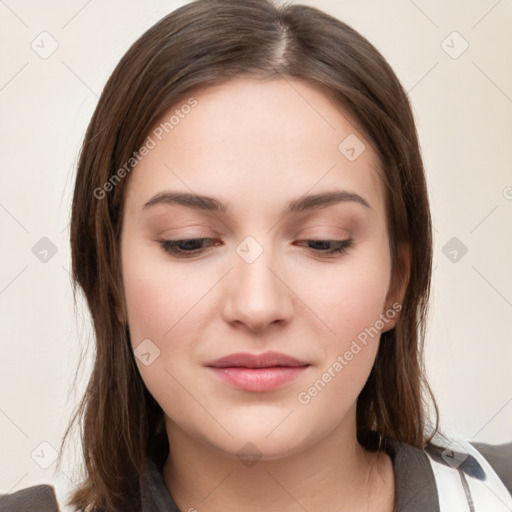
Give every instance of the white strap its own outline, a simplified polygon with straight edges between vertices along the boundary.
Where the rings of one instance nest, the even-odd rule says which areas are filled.
[[[468,442],[461,439],[450,443],[443,452],[443,458],[448,464],[443,464],[434,460],[427,450],[435,478],[439,497],[440,512],[512,512],[512,497],[501,480],[482,454]],[[477,460],[486,476],[485,480],[480,480],[457,469],[460,464],[466,459],[469,454]]]

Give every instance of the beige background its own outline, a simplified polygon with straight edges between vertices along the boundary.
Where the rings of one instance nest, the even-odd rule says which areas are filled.
[[[70,483],[72,462],[64,472],[55,473],[51,446],[58,448],[70,412],[81,394],[88,371],[88,359],[78,377],[78,388],[72,389],[80,347],[90,339],[91,328],[84,308],[78,318],[74,316],[69,274],[68,221],[76,160],[82,137],[105,81],[129,45],[162,16],[186,2],[110,0],[25,2],[18,0],[1,0],[0,5],[1,63],[0,72],[1,162],[0,221],[2,233],[2,264],[0,268],[0,493],[12,492],[37,483],[54,483],[61,497]],[[497,443],[512,440],[512,236],[512,131],[511,2],[506,0],[454,1],[398,0],[382,2],[376,0],[350,1],[319,0],[302,2],[323,9],[355,27],[383,53],[410,94],[416,116],[428,177],[435,230],[432,318],[426,348],[428,372],[440,406],[442,427],[466,439]],[[44,264],[31,251],[42,237],[49,238],[58,252]],[[59,44],[55,52],[45,60],[30,46],[40,44],[43,36],[48,50],[52,38]],[[445,246],[454,236],[469,249],[458,261],[451,261],[452,245]]]

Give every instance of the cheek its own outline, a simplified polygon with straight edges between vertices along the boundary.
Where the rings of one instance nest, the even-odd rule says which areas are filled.
[[[196,325],[192,320],[194,311],[190,309],[198,299],[198,292],[186,274],[169,270],[169,265],[163,265],[139,249],[129,252],[128,248],[123,263],[123,275],[131,343],[134,350],[136,363],[143,381],[148,390],[169,415],[173,417],[190,406],[190,396],[183,390],[190,387],[185,368],[191,363],[193,351]],[[149,359],[137,356],[145,353],[150,353]]]
[[[321,401],[333,399],[336,394],[355,399],[366,380],[376,357],[381,332],[386,324],[382,320],[386,305],[385,300],[389,285],[390,269],[390,258],[386,256],[384,245],[380,245],[378,250],[361,253],[359,258],[355,257],[349,261],[323,273],[318,273],[314,287],[310,285],[302,287],[304,300],[323,322],[322,335],[317,337],[317,343],[322,344],[324,359],[320,371],[325,372],[321,378],[320,389],[325,382],[329,391],[324,392]],[[343,406],[339,399],[336,403]]]
[[[135,272],[127,272],[125,279],[125,292],[127,304],[128,318],[132,340],[135,346],[140,338],[162,338],[168,330],[172,328],[173,324],[174,311],[179,308],[179,303],[185,299],[180,287],[180,283],[173,280],[172,290],[154,270],[140,268]],[[180,293],[171,292],[180,288]]]
[[[179,411],[190,399],[181,386],[189,381],[188,369],[194,364],[195,350],[208,319],[200,314],[207,300],[207,294],[216,280],[211,274],[184,265],[176,266],[170,265],[168,259],[153,247],[146,247],[139,242],[132,245],[128,241],[123,249],[123,260],[122,269],[131,344],[135,351],[136,362],[142,377],[148,389],[158,402],[170,404],[170,408]],[[151,364],[146,365],[144,358],[137,357],[139,345],[149,348]]]
[[[123,277],[128,316],[128,321],[133,345],[135,346],[144,338],[153,338],[162,342],[172,337],[175,331],[179,331],[187,322],[187,313],[200,296],[201,288],[206,286],[210,281],[207,277],[201,280],[191,275],[186,269],[174,267],[152,247],[137,246],[131,247],[128,243],[123,253]]]
[[[389,285],[390,271],[390,258],[386,257],[385,248],[348,257],[338,265],[326,265],[324,269],[307,280],[297,281],[295,289],[302,290],[299,294],[305,303],[323,321],[325,334],[322,338],[327,341],[327,347],[342,349],[348,342],[376,324],[385,310],[385,303]]]
[[[323,292],[319,289],[315,292],[317,300],[310,293],[312,308],[317,310],[331,332],[317,337],[317,343],[321,344],[323,349],[323,360],[317,372],[301,389],[297,396],[297,401],[303,413],[311,418],[324,416],[326,420],[326,428],[345,415],[349,409],[355,402],[368,377],[375,360],[379,346],[381,326],[379,320],[384,312],[384,300],[387,288],[387,267],[377,264],[360,272],[354,268],[338,271],[336,277],[325,278]]]

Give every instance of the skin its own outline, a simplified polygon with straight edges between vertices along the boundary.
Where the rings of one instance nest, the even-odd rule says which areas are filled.
[[[147,338],[161,353],[149,366],[136,361],[146,386],[164,410],[171,451],[163,470],[166,485],[181,511],[349,511],[360,510],[393,511],[394,501],[394,475],[389,455],[368,453],[356,440],[356,400],[375,361],[380,335],[370,338],[367,344],[307,405],[298,402],[298,393],[308,390],[366,328],[374,325],[395,301],[401,302],[406,284],[392,279],[383,186],[376,171],[379,162],[375,151],[339,107],[318,90],[295,79],[263,81],[240,78],[190,94],[199,102],[131,172],[126,191],[121,242],[122,268],[129,328],[134,349]],[[234,352],[262,353],[268,350],[282,351],[311,364],[298,378],[271,392],[240,391],[214,378],[203,364]],[[372,208],[350,201],[283,216],[284,204],[303,195],[343,189],[361,195]],[[213,196],[228,206],[226,213],[201,211],[177,204],[159,204],[143,210],[144,203],[161,191],[178,191]],[[218,245],[206,246],[201,254],[181,259],[168,254],[156,240],[211,237]],[[326,256],[306,240],[341,240],[353,238],[353,246],[344,253]],[[349,161],[337,148],[349,134],[355,134],[367,147],[355,161]],[[250,264],[235,251],[247,236],[253,237],[264,251]],[[249,441],[262,457],[249,467],[236,454]],[[398,314],[380,332],[394,327]],[[402,246],[400,255],[408,266],[407,253]]]

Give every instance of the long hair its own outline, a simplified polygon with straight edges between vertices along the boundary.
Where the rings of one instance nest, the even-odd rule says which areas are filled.
[[[93,322],[95,337],[95,358],[88,386],[65,432],[60,453],[73,425],[79,425],[86,474],[71,496],[70,504],[80,510],[101,511],[134,510],[139,498],[139,476],[144,470],[147,456],[164,461],[169,447],[163,421],[163,411],[145,387],[134,360],[127,323],[120,260],[119,238],[123,213],[123,195],[137,151],[162,115],[193,91],[242,76],[269,79],[293,77],[321,90],[350,115],[380,158],[379,173],[386,190],[385,202],[394,282],[405,273],[396,252],[401,241],[411,245],[411,266],[400,316],[394,328],[382,334],[375,363],[357,402],[357,440],[368,449],[375,450],[375,433],[424,448],[438,430],[438,409],[425,377],[423,351],[432,265],[432,226],[424,171],[414,119],[406,93],[384,57],[359,33],[341,21],[317,9],[300,5],[274,5],[271,0],[197,0],[172,12],[150,28],[129,48],[107,81],[89,125],[80,152],[72,206],[70,235],[74,297],[78,288],[84,293]]]

